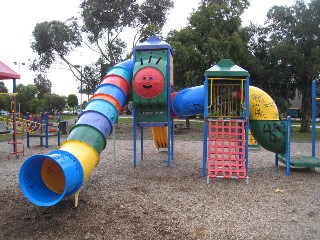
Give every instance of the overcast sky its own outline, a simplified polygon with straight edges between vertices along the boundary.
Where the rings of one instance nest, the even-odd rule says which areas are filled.
[[[19,73],[19,64],[20,62],[20,69],[21,79],[16,82],[26,84],[33,84],[33,80],[35,76],[34,72],[29,71],[27,66],[23,66],[22,63],[27,63],[29,59],[33,59],[36,57],[30,47],[32,31],[37,23],[45,21],[59,20],[64,21],[72,16],[79,16],[79,5],[82,0],[57,0],[53,1],[41,0],[30,0],[26,1],[16,0],[1,1],[0,27],[1,34],[0,37],[0,60]],[[168,17],[168,21],[164,29],[164,37],[169,30],[174,29],[181,30],[187,23],[187,18],[193,10],[197,8],[199,0],[174,0],[175,6]],[[72,93],[77,95],[77,88],[78,84],[70,71],[56,67],[51,69],[48,77],[52,83],[52,92],[57,94],[66,96]],[[266,18],[267,11],[274,5],[292,5],[295,0],[270,0],[266,1],[258,0],[251,0],[251,6],[243,16],[243,22],[245,26],[251,22],[262,25]],[[72,63],[80,65],[89,64],[97,60],[89,56],[85,49],[80,52],[71,56]],[[12,93],[12,80],[5,80],[6,85]],[[14,62],[18,63],[14,66]]]

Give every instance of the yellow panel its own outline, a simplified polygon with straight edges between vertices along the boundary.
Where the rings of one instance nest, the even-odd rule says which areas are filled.
[[[152,127],[152,133],[154,141],[155,144],[157,148],[167,148],[167,134],[168,128],[166,127]]]
[[[272,98],[265,92],[262,90],[256,87],[250,86],[250,120],[279,120],[279,113],[276,105]]]

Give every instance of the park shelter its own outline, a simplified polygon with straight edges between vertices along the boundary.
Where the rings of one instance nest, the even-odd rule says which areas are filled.
[[[1,61],[0,62],[0,80],[16,79],[20,79],[20,74],[17,73]]]

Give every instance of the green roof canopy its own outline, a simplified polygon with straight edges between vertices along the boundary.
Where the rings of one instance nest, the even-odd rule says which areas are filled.
[[[229,59],[222,59],[215,65],[209,69],[205,71],[205,75],[206,75],[209,77],[246,77],[250,76],[249,72],[238,66],[233,62]]]

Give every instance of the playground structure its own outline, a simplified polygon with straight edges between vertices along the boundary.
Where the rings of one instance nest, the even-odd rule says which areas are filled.
[[[60,113],[57,119],[57,123],[49,122],[49,119],[52,119],[53,116],[51,116],[46,113],[45,114],[39,113],[41,115],[30,118],[29,114],[27,114],[26,118],[20,117],[17,115],[14,123],[14,119],[10,117],[0,117],[0,118],[4,123],[7,130],[2,133],[10,136],[11,130],[15,128],[16,130],[16,145],[21,147],[17,151],[9,154],[8,157],[10,160],[11,155],[15,155],[17,158],[20,154],[24,155],[24,137],[26,134],[27,140],[27,147],[30,147],[30,137],[40,137],[40,145],[43,146],[43,139],[45,139],[45,145],[48,149],[48,141],[49,137],[53,136],[57,136],[58,146],[60,145]],[[8,139],[8,144],[13,144],[12,140]]]
[[[17,112],[16,105],[17,107],[16,98],[17,94],[16,89],[16,79],[20,79],[20,75],[0,61],[0,80],[13,79],[13,93],[0,93],[2,95],[8,95],[12,97],[10,117],[0,117],[0,121],[3,121],[6,127],[5,131],[1,132],[1,134],[6,134],[10,137],[7,141],[8,144],[13,145],[13,151],[8,154],[9,160],[12,156],[19,157],[19,155],[24,156],[24,152],[25,148],[24,143],[24,135],[27,134],[27,147],[31,146],[30,145],[30,137],[39,136],[41,145],[43,145],[43,138],[45,138],[46,143],[46,147],[48,147],[48,138],[51,136],[58,136],[58,147],[60,144],[60,114],[58,118],[57,134],[49,133],[50,129],[49,128],[51,124],[49,121],[50,116],[46,114],[42,116],[44,118],[41,122],[37,121],[30,120],[27,115],[27,119],[20,117],[20,113]],[[40,131],[40,134],[29,134],[34,131]]]
[[[17,118],[16,101],[16,89],[16,79],[20,79],[20,74],[17,73],[9,67],[2,62],[0,60],[0,80],[12,80],[13,84],[13,92],[9,95],[12,95],[12,101],[11,108],[13,125],[12,136],[12,140],[8,140],[8,144],[12,144],[13,148],[13,152],[9,153],[8,158],[10,158],[14,154],[17,158],[20,154],[24,155],[24,147],[23,142],[22,142],[16,138],[21,134],[21,133],[17,131],[16,118]],[[22,146],[20,150],[18,146]]]
[[[53,116],[48,114],[49,113],[41,113],[37,116],[31,116],[27,112],[26,118],[27,128],[25,129],[27,138],[27,146],[29,149],[30,145],[30,138],[35,137],[39,137],[40,141],[40,145],[43,146],[43,138],[45,141],[45,147],[48,148],[49,146],[49,137],[57,136],[57,145],[60,146],[60,137],[61,133],[60,128],[60,113],[58,113],[56,120],[58,121],[54,122],[49,122],[55,118]]]
[[[133,167],[137,165],[136,131],[140,127],[141,141],[141,159],[143,159],[143,130],[147,127],[151,127],[156,148],[167,148],[167,162],[168,168],[174,157],[174,133],[173,129],[175,117],[183,118],[197,114],[204,113],[202,175],[211,178],[235,178],[248,180],[248,146],[249,124],[252,135],[261,146],[277,154],[290,153],[289,146],[290,141],[287,121],[280,120],[278,110],[274,102],[267,93],[258,88],[250,86],[250,73],[225,58],[206,71],[204,85],[184,89],[178,92],[173,92],[173,52],[170,45],[156,37],[150,37],[147,41],[135,46],[133,58],[120,63],[109,69],[103,77],[76,124],[71,130],[67,140],[62,143],[60,149],[48,153],[31,156],[22,165],[19,176],[20,187],[28,200],[39,206],[51,206],[59,202],[66,196],[75,195],[75,205],[77,206],[79,192],[84,181],[88,179],[99,162],[100,154],[106,147],[107,139],[113,131],[113,129],[131,86],[133,93],[133,130],[134,140]]]

